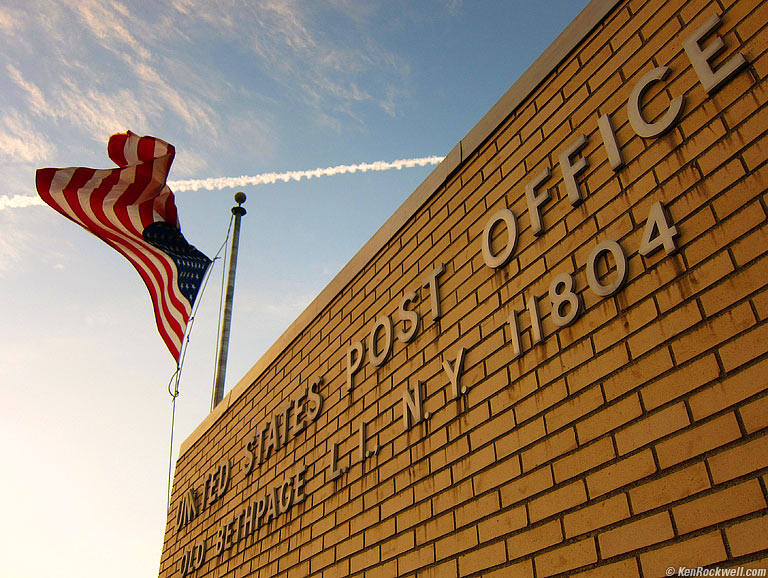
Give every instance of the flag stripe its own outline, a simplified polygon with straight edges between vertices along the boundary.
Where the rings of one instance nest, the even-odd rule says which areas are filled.
[[[91,232],[123,255],[139,273],[150,294],[159,333],[174,357],[178,360],[185,330],[193,305],[186,296],[196,297],[202,275],[198,274],[209,266],[210,260],[187,243],[180,234],[173,194],[165,183],[175,152],[172,146],[158,139],[127,133],[112,136],[108,144],[108,155],[120,168],[98,170],[85,168],[39,169],[36,178],[38,191],[42,199],[54,209]],[[160,222],[171,229],[154,230],[150,237],[143,236],[146,228]],[[184,269],[186,297],[179,286],[180,266]]]
[[[177,333],[185,323],[183,316],[178,314],[178,310],[187,310],[186,300],[176,291],[162,293],[161,287],[175,289],[169,282],[175,275],[175,266],[171,260],[138,237],[133,237],[121,234],[116,225],[125,223],[119,220],[116,215],[103,212],[99,215],[90,212],[95,206],[86,199],[81,199],[81,188],[88,186],[93,186],[96,181],[107,182],[110,176],[105,179],[99,178],[98,172],[90,169],[78,169],[60,193],[64,202],[56,204],[69,208],[66,214],[73,220],[94,233],[128,258],[140,272],[145,268],[152,275],[142,275],[149,290],[155,297],[162,296],[160,302],[165,305],[155,312],[162,314],[166,323],[171,325]],[[167,305],[169,301],[174,305],[175,316]],[[110,223],[115,229],[104,227],[102,223]],[[98,186],[91,190],[98,191]]]

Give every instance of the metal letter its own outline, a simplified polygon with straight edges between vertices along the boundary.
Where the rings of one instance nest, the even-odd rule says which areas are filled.
[[[380,317],[375,321],[374,326],[369,335],[369,342],[370,362],[376,367],[380,366],[385,362],[391,351],[393,342],[392,339],[392,324],[389,316],[384,316]],[[384,346],[379,354],[376,350],[377,335],[380,329],[384,329]]]
[[[306,481],[304,477],[306,473],[306,467],[302,465],[301,469],[295,474],[293,483],[294,489],[294,503],[297,504],[302,502],[306,498],[306,494],[304,492]]]
[[[522,352],[521,339],[519,329],[519,325],[517,317],[517,312],[513,309],[508,318],[508,322],[511,331],[513,348],[513,354],[512,358],[514,359],[520,356]]]
[[[397,332],[396,336],[399,341],[403,343],[408,343],[415,337],[420,321],[420,317],[415,310],[409,310],[406,308],[408,304],[418,300],[417,292],[412,291],[406,292],[400,303],[398,310],[398,317],[403,323],[403,327]],[[410,322],[410,329],[405,330],[405,322]]]
[[[672,100],[666,113],[658,120],[652,123],[645,122],[640,109],[642,97],[651,84],[664,79],[670,70],[667,66],[655,68],[644,75],[637,83],[633,89],[627,104],[627,110],[630,124],[637,135],[646,138],[657,137],[670,129],[682,113],[684,102],[684,95],[678,96]]]
[[[354,386],[353,376],[359,371],[362,366],[362,362],[364,358],[364,347],[361,341],[351,343],[347,349],[347,353],[346,357],[347,361],[347,384],[346,388],[347,392],[351,392]]]
[[[665,209],[661,202],[657,201],[651,206],[638,253],[645,257],[651,254],[663,246],[668,255],[674,253],[677,249],[674,238],[679,234],[675,225],[670,225]]]
[[[460,347],[457,353],[455,363],[452,365],[447,359],[443,361],[443,368],[449,379],[452,389],[452,399],[456,399],[461,395],[467,393],[468,389],[467,387],[461,387],[460,382],[461,376],[463,372],[463,359],[465,351],[464,347]]]
[[[713,70],[710,63],[726,46],[720,36],[715,36],[714,40],[704,47],[699,43],[713,32],[721,23],[719,15],[713,15],[687,39],[683,43],[683,47],[702,85],[707,93],[711,93],[743,68],[747,63],[742,53],[736,53],[727,61],[718,67],[717,70]]]
[[[613,295],[619,291],[626,281],[628,273],[627,260],[625,255],[621,247],[616,241],[610,240],[605,240],[596,246],[589,256],[587,263],[586,270],[588,283],[593,292],[600,297],[607,297]],[[612,282],[607,285],[603,285],[598,279],[597,274],[597,261],[603,253],[611,253],[616,264],[616,275]]]
[[[537,196],[536,191],[539,186],[551,176],[551,171],[549,167],[545,167],[525,188],[525,192],[532,229],[533,234],[537,236],[543,232],[541,217],[540,207],[550,199],[551,195],[550,189],[545,189]]]
[[[549,294],[552,305],[552,319],[555,325],[559,327],[564,327],[573,323],[576,319],[581,311],[581,301],[578,296],[573,291],[573,287],[574,283],[572,275],[568,273],[563,273],[556,276],[551,283],[549,290]],[[562,313],[563,306],[567,304],[570,308],[567,314]],[[562,292],[558,289],[562,287]]]
[[[311,382],[308,392],[308,400],[312,405],[308,412],[308,421],[313,422],[317,420],[322,410],[323,402],[323,398],[319,391],[320,386],[324,383],[323,377],[317,377]]]
[[[293,478],[289,476],[280,487],[279,494],[279,508],[281,513],[287,512],[293,504]]]
[[[575,164],[571,164],[571,158],[587,145],[588,139],[587,135],[581,134],[564,152],[559,155],[559,162],[563,175],[564,181],[571,205],[575,206],[581,203],[583,199],[577,182],[576,181],[576,176],[586,170],[589,166],[586,157],[581,157]]]
[[[598,125],[607,154],[610,166],[615,171],[625,164],[622,155],[611,121],[610,114],[603,114],[598,119]]]
[[[331,450],[331,462],[328,469],[328,475],[331,480],[335,479],[344,473],[344,468],[338,466],[338,443],[333,442]]]
[[[413,389],[413,397],[411,394],[411,389],[406,382],[402,400],[404,431],[408,431],[413,425],[422,421],[422,399],[421,392],[422,382],[417,380],[415,387]]]
[[[440,265],[436,266],[422,282],[422,287],[428,287],[430,292],[430,298],[432,317],[433,320],[437,320],[442,316],[441,307],[441,303],[439,295],[439,286],[437,278],[445,272],[445,265],[441,263]]]
[[[518,234],[516,218],[513,212],[506,208],[499,210],[490,217],[485,226],[481,239],[481,246],[482,254],[485,264],[492,268],[499,268],[506,264],[511,258],[516,246],[518,238]],[[491,240],[495,227],[499,222],[504,222],[507,230],[507,236],[505,248],[498,253],[494,255],[491,248]]]
[[[291,439],[297,436],[306,426],[306,419],[304,419],[305,410],[305,406],[304,402],[307,398],[308,394],[308,388],[306,387],[299,390],[299,394],[294,400],[294,410],[292,414],[291,421],[290,435]]]
[[[527,300],[527,307],[530,317],[531,322],[532,340],[533,345],[537,344],[543,341],[543,333],[541,319],[538,307],[538,301],[536,295],[531,295]]]
[[[359,428],[358,435],[358,461],[361,463],[365,461],[367,452],[366,443],[366,434],[367,422],[362,421]]]

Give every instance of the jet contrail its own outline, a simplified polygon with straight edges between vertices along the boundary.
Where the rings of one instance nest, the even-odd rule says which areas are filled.
[[[18,194],[13,196],[5,195],[0,196],[0,210],[15,208],[24,208],[32,206],[45,205],[41,198],[37,196],[23,195]]]
[[[273,184],[279,181],[285,182],[311,178],[349,173],[373,171],[381,171],[439,164],[445,158],[438,156],[396,160],[391,162],[381,161],[348,165],[341,165],[311,170],[291,171],[279,173],[263,173],[252,176],[228,177],[167,181],[170,188],[176,192],[207,190],[220,190],[226,188],[244,187],[250,185]],[[46,205],[38,196],[16,194],[12,196],[6,195],[0,195],[0,210]]]
[[[220,190],[226,188],[233,188],[251,185],[273,184],[279,181],[287,182],[292,180],[298,181],[304,178],[310,178],[348,173],[391,170],[438,164],[442,161],[444,157],[433,156],[420,158],[395,160],[391,162],[381,161],[316,169],[312,170],[292,171],[277,173],[272,172],[249,176],[180,180],[167,182],[173,191]]]

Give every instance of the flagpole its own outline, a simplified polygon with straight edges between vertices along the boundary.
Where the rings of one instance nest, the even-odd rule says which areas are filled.
[[[246,195],[242,192],[238,192],[233,196],[238,205],[230,210],[234,216],[234,225],[227,286],[224,310],[222,321],[218,360],[211,404],[211,412],[222,401],[224,388],[232,311],[235,277],[238,253],[240,226],[241,217],[246,214],[246,210],[241,205],[246,201]]]

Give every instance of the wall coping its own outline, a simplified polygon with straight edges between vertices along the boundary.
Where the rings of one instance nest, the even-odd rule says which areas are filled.
[[[289,346],[301,333],[354,278],[362,269],[408,221],[445,183],[448,179],[492,134],[541,83],[603,19],[620,0],[592,0],[522,75],[488,112],[450,152],[360,250],[353,257],[252,367],[224,397],[216,407],[180,445],[179,458],[192,448],[197,441],[207,432]]]

